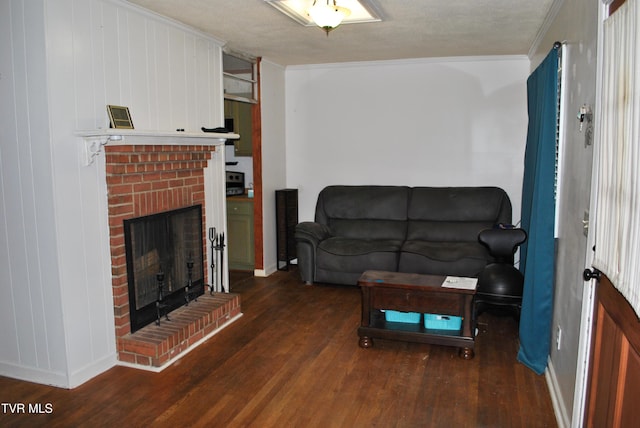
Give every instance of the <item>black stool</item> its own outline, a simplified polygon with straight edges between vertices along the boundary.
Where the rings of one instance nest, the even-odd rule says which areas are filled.
[[[492,309],[511,312],[519,321],[522,301],[524,278],[522,274],[513,264],[513,256],[518,246],[527,240],[527,233],[521,228],[495,228],[481,231],[478,236],[478,240],[488,248],[490,254],[495,258],[495,262],[487,265],[478,276],[478,286],[474,302],[474,320],[481,313],[488,309]]]

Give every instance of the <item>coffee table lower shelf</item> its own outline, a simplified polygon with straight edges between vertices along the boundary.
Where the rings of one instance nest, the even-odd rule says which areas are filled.
[[[473,338],[461,336],[459,331],[438,330],[426,329],[420,324],[397,323],[393,322],[377,321],[373,325],[367,326],[361,326],[358,328],[359,346],[363,348],[368,348],[372,347],[374,338],[389,340],[393,340],[458,347],[461,358],[470,359],[474,357],[474,349],[475,342]]]

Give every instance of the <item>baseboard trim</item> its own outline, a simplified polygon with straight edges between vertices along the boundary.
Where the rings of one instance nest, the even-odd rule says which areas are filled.
[[[69,384],[68,388],[73,389],[113,367],[117,364],[117,354],[114,349],[114,352],[87,366],[80,370],[69,375]]]
[[[571,423],[570,418],[567,412],[562,399],[562,395],[560,390],[552,360],[548,357],[548,363],[547,368],[545,371],[545,378],[549,391],[557,423],[559,428],[569,428]]]
[[[254,272],[254,276],[259,277],[265,277],[269,276],[264,269],[255,269]]]
[[[30,382],[62,388],[68,389],[69,387],[68,377],[65,373],[61,372],[46,371],[38,368],[28,367],[21,366],[5,362],[0,362],[0,375],[10,378]]]
[[[261,277],[267,277],[276,272],[277,270],[277,264],[272,264],[268,266],[267,266],[263,269],[255,269],[254,272],[254,276]]]

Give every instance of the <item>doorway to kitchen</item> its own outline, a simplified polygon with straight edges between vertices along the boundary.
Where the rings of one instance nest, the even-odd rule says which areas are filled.
[[[244,191],[240,192],[236,189],[227,196],[227,235],[229,269],[235,271],[253,271],[263,268],[262,190],[261,139],[261,123],[259,85],[259,69],[260,59],[255,59],[241,54],[224,52],[223,57],[225,127],[240,135],[239,139],[226,149],[226,168],[230,175],[243,177]]]

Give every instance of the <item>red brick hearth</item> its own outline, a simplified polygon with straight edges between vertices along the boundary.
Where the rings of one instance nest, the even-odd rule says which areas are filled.
[[[114,302],[115,332],[119,359],[124,362],[155,367],[159,367],[240,314],[240,300],[238,295],[217,293],[212,297],[207,292],[189,305],[170,313],[171,322],[163,321],[159,327],[153,324],[131,334],[130,323],[125,241],[123,221],[129,219],[165,211],[201,204],[203,224],[203,250],[206,255],[206,238],[205,187],[204,171],[215,147],[206,145],[107,145],[105,150],[113,296]],[[205,268],[205,283],[208,273]]]
[[[170,321],[162,320],[160,325],[151,324],[137,331],[133,334],[128,334],[118,338],[119,361],[145,366],[161,367],[172,359],[207,337],[228,322],[241,314],[239,295],[229,293],[216,293],[212,296],[206,293],[199,297],[197,302],[193,302],[170,313]]]

